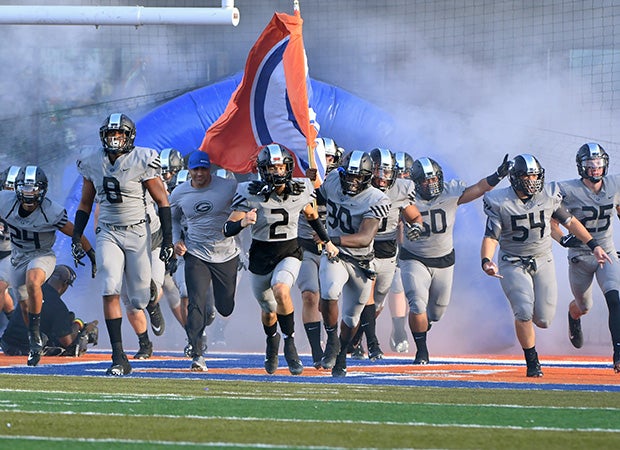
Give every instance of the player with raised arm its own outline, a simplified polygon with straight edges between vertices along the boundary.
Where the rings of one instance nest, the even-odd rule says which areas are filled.
[[[551,223],[552,217],[588,246],[598,264],[612,261],[603,249],[578,220],[573,217],[562,204],[562,196],[556,183],[544,184],[544,169],[536,158],[530,154],[522,154],[515,157],[510,172],[511,187],[488,192],[484,197],[484,210],[487,216],[487,223],[481,249],[481,268],[487,275],[500,278],[500,283],[513,311],[516,336],[523,350],[527,368],[526,377],[542,377],[543,375],[535,346],[536,342],[534,324],[541,328],[548,328],[554,318],[557,302],[557,285],[554,260],[552,252]],[[492,259],[498,244],[499,249],[497,265]]]
[[[96,232],[97,252],[97,262],[100,269],[104,315],[112,349],[112,364],[106,374],[113,376],[128,375],[132,370],[123,348],[121,331],[122,311],[120,299],[121,288],[124,282],[129,301],[137,310],[148,307],[151,297],[150,235],[147,223],[145,189],[157,204],[162,231],[162,243],[159,258],[167,264],[173,253],[170,209],[166,190],[160,176],[161,171],[159,155],[154,149],[135,146],[136,128],[132,120],[124,114],[114,113],[106,118],[99,131],[102,148],[88,154],[77,161],[77,168],[83,178],[82,195],[76,212],[72,248],[73,257],[77,262],[85,255],[80,243],[80,239],[87,224],[95,199],[99,205],[99,214]]]
[[[299,272],[302,258],[302,251],[297,240],[299,215],[302,211],[326,248],[326,252],[335,257],[339,250],[330,242],[313,202],[315,197],[313,183],[308,179],[293,179],[294,161],[290,151],[280,144],[274,143],[261,148],[257,158],[257,167],[261,180],[239,183],[232,205],[233,211],[224,226],[224,236],[236,236],[245,226],[252,226],[252,242],[249,253],[249,268],[253,292],[261,307],[261,320],[266,336],[266,347],[265,370],[271,375],[277,370],[280,335],[277,330],[278,324],[284,337],[284,354],[291,375],[300,375],[303,371],[303,366],[299,358],[294,340],[294,308],[290,291]]]

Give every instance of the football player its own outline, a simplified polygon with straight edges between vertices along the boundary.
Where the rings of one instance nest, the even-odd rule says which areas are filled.
[[[563,236],[556,223],[552,236],[568,249],[569,273],[569,280],[574,299],[569,303],[568,320],[570,341],[574,347],[581,348],[583,344],[583,336],[580,317],[588,313],[593,304],[592,283],[595,275],[599,286],[604,295],[609,311],[608,322],[613,348],[613,367],[616,373],[620,373],[620,270],[613,237],[613,215],[620,215],[620,175],[608,175],[609,155],[598,143],[586,143],[579,148],[576,155],[577,170],[580,178],[556,183],[562,195],[563,204],[585,227],[600,244],[614,263],[600,266],[588,246],[571,234]]]
[[[16,288],[24,321],[28,326],[30,349],[27,360],[28,366],[35,366],[39,363],[43,346],[40,331],[42,301],[43,297],[41,287],[52,274],[56,265],[56,256],[52,248],[56,239],[56,231],[60,231],[68,236],[72,236],[74,231],[73,223],[69,221],[64,207],[46,197],[48,186],[48,178],[41,167],[30,165],[20,169],[15,179],[15,191],[6,190],[0,191],[0,215],[9,227],[11,238],[11,263],[9,271],[0,274],[0,279],[7,281],[7,275],[10,276],[10,284]],[[92,277],[96,272],[95,253],[90,243],[84,236],[79,241],[85,255],[89,258],[92,264]]]
[[[10,260],[11,250],[10,231],[7,223],[0,216],[0,274],[10,274]],[[0,275],[0,308],[9,320],[13,312],[15,305],[9,289],[9,275],[4,276],[6,280]],[[20,166],[10,166],[0,174],[0,189],[10,190],[14,190],[15,180],[20,169]]]
[[[544,185],[544,169],[536,158],[528,153],[515,156],[510,172],[510,187],[487,193],[484,197],[484,210],[487,216],[487,223],[481,249],[481,268],[487,275],[500,278],[500,283],[514,314],[516,336],[523,350],[527,368],[526,377],[539,377],[543,376],[536,349],[534,324],[541,328],[548,328],[555,314],[557,299],[557,284],[552,250],[551,227],[552,217],[587,245],[597,263],[601,265],[612,261],[605,251],[585,228],[562,204],[562,196],[557,184]],[[497,264],[492,260],[498,244],[500,249]]]
[[[173,252],[170,209],[166,190],[160,176],[161,170],[159,154],[153,149],[135,146],[136,129],[133,121],[126,114],[114,113],[106,118],[99,131],[102,148],[86,155],[77,161],[78,172],[83,176],[82,196],[76,211],[72,248],[73,257],[78,262],[85,254],[79,242],[88,221],[96,197],[99,207],[99,213],[96,232],[97,250],[97,262],[100,269],[104,315],[112,349],[112,363],[106,373],[112,376],[128,375],[132,370],[123,348],[121,331],[122,311],[120,299],[121,289],[124,282],[130,304],[137,309],[152,308],[151,289],[150,235],[146,209],[145,191],[148,191],[157,206],[162,232],[162,241],[159,257],[165,264],[171,259]]]
[[[271,375],[277,370],[279,345],[281,336],[277,329],[278,323],[284,338],[284,354],[291,375],[300,375],[303,371],[303,366],[299,358],[294,340],[294,308],[290,291],[299,272],[302,259],[302,251],[297,240],[299,215],[302,211],[320,240],[325,244],[326,251],[333,257],[339,250],[330,242],[313,202],[315,197],[313,183],[308,179],[293,179],[294,161],[290,152],[282,145],[275,143],[261,148],[257,158],[257,167],[261,180],[242,183],[238,185],[232,207],[233,211],[224,226],[224,236],[236,236],[244,227],[251,226],[252,238],[249,254],[249,268],[253,292],[261,307],[261,320],[266,336],[266,347],[265,370]]]

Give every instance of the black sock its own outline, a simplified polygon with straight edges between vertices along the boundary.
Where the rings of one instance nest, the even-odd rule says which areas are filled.
[[[277,314],[277,320],[280,326],[280,328],[283,334],[285,339],[289,337],[294,337],[294,311],[286,315]]]
[[[620,344],[620,296],[618,290],[611,290],[604,294],[609,311],[609,315],[608,322],[611,335],[612,342],[614,347],[614,351]]]
[[[318,360],[322,357],[321,340],[321,322],[310,322],[304,324],[304,328],[310,344],[313,358],[314,361]]]
[[[28,327],[30,333],[38,338],[40,335],[40,327],[41,317],[40,313],[38,314],[28,313],[28,318],[29,322]]]
[[[362,312],[361,319],[361,329],[363,323],[363,330],[366,336],[366,341],[369,348],[374,345],[378,345],[378,340],[376,334],[376,304],[366,305]]]
[[[538,356],[536,351],[535,346],[532,347],[527,349],[523,349],[525,357],[526,362],[532,361],[536,360]]]
[[[276,322],[272,325],[265,325],[263,324],[264,331],[266,335],[266,336],[270,337],[274,336],[277,332],[277,322]]]
[[[117,318],[115,319],[107,319],[105,320],[113,352],[113,356],[118,353],[123,353],[122,336],[121,328],[122,322],[122,318]]]
[[[142,345],[146,345],[151,342],[150,341],[148,334],[148,330],[143,333],[139,334],[138,333],[139,344]]]
[[[414,341],[419,352],[424,352],[428,353],[427,345],[426,342],[427,332],[414,332],[413,335]]]

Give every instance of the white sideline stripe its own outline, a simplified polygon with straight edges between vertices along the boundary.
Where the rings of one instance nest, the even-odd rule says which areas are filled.
[[[334,420],[298,419],[247,417],[242,418],[238,417],[218,416],[171,415],[153,414],[146,415],[142,414],[132,414],[85,412],[69,411],[60,412],[19,410],[14,409],[8,410],[4,410],[0,409],[0,412],[7,412],[31,414],[52,415],[77,415],[101,417],[140,417],[174,419],[199,419],[207,421],[220,420],[224,420],[244,422],[247,421],[287,423],[312,423],[319,424],[323,423],[351,425],[375,425],[382,426],[386,425],[399,426],[421,426],[443,428],[459,428],[513,430],[560,431],[594,432],[615,433],[620,433],[620,429],[588,428],[533,427],[471,424],[438,424],[430,422],[398,422],[386,421]]]
[[[206,442],[174,441],[143,440],[123,439],[115,439],[109,438],[105,439],[85,438],[44,437],[40,436],[21,435],[14,435],[10,436],[0,436],[0,441],[5,440],[21,440],[44,441],[96,443],[113,443],[136,444],[152,444],[178,446],[220,447],[239,448],[291,448],[291,445],[281,445],[258,443],[242,443],[220,442]],[[314,446],[303,446],[295,445],[295,448],[304,449],[323,449],[346,450],[342,447]]]
[[[26,389],[3,389],[0,392],[13,392],[43,394],[64,394],[69,395],[82,394],[101,398],[79,398],[76,402],[81,404],[86,403],[107,402],[112,401],[116,403],[135,403],[135,401],[127,398],[145,399],[160,399],[180,401],[204,399],[207,397],[172,394],[145,394],[129,393],[123,394],[125,399],[119,399],[117,393],[104,393],[98,394],[90,392],[34,390]],[[502,408],[540,410],[566,410],[589,411],[620,411],[620,407],[599,407],[565,406],[529,405],[509,404],[485,404],[422,402],[416,402],[415,405],[424,406],[448,406]],[[295,397],[235,396],[235,399],[267,401],[279,400],[286,401],[317,401],[317,398]],[[400,405],[408,405],[413,403],[407,402],[355,399],[350,400],[340,399],[333,399],[329,402],[373,404]],[[207,398],[230,399],[226,394],[234,394],[234,392],[223,392],[217,395],[212,395]],[[0,406],[15,405],[14,400],[0,400]],[[55,400],[66,402],[71,399],[61,398],[55,399],[50,397],[44,400]],[[12,410],[4,410],[0,408],[0,410],[9,412]],[[174,417],[186,417],[184,416],[170,416]]]

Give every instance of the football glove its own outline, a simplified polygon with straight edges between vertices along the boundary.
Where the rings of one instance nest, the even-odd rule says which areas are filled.
[[[172,257],[168,262],[165,267],[165,270],[167,274],[173,275],[176,271],[178,267],[178,261],[176,257]]]
[[[82,260],[86,255],[86,253],[83,248],[81,242],[77,241],[72,241],[71,248],[72,256],[74,260],[74,263],[76,268],[80,265],[84,266],[85,264],[81,262],[81,258]]]
[[[167,266],[169,262],[173,257],[174,253],[174,248],[172,244],[170,243],[164,243],[161,245],[159,257],[161,261],[163,261]]]
[[[272,187],[267,183],[262,181],[256,180],[249,183],[248,192],[252,195],[268,195],[272,191]]]
[[[91,248],[90,250],[85,253],[88,257],[91,263],[91,278],[95,278],[97,271],[96,257],[95,250]]]
[[[292,181],[287,182],[285,192],[291,195],[292,195],[296,196],[302,194],[305,189],[305,185],[302,183],[294,181],[290,180]]]
[[[506,154],[500,166],[497,168],[496,172],[497,176],[501,179],[505,178],[508,174],[511,167],[511,161],[508,160],[508,154]]]
[[[421,235],[423,231],[423,227],[422,224],[416,222],[412,224],[406,223],[405,221],[406,227],[406,236],[410,241],[414,241],[418,239]]]

